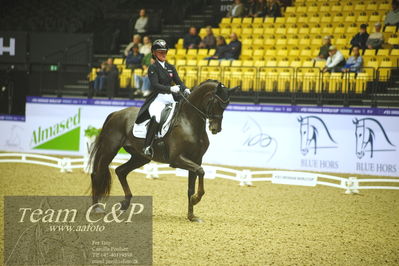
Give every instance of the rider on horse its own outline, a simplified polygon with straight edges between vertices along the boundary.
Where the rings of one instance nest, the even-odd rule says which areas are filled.
[[[156,61],[148,67],[148,75],[151,86],[151,94],[146,99],[138,115],[136,122],[138,124],[143,122],[148,119],[150,119],[147,129],[146,140],[145,138],[143,153],[152,158],[153,154],[152,145],[156,133],[158,129],[161,117],[161,113],[166,104],[173,103],[177,100],[175,97],[178,92],[183,92],[187,95],[190,94],[190,90],[186,87],[180,78],[174,66],[166,62],[166,56],[168,51],[168,47],[165,41],[161,39],[158,39],[153,42],[151,49],[153,58]]]

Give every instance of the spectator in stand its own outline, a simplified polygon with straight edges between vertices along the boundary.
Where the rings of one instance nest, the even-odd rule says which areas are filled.
[[[323,44],[320,48],[319,52],[318,57],[315,58],[316,61],[325,60],[328,58],[329,54],[329,48],[332,46],[331,41],[331,36],[325,36],[323,39]]]
[[[355,46],[361,47],[359,48],[365,50],[367,47],[366,43],[369,36],[369,35],[367,32],[367,24],[361,24],[360,27],[359,33],[356,34],[352,39],[350,43],[352,45],[352,49]]]
[[[200,43],[199,46],[199,48],[214,49],[216,46],[216,39],[213,33],[212,28],[211,26],[207,26],[206,29],[206,35]]]
[[[193,26],[191,26],[188,32],[184,37],[183,47],[186,49],[196,49],[200,43],[201,42],[201,38],[198,36],[197,29]]]
[[[257,9],[255,15],[255,17],[265,17],[267,15],[268,11],[268,6],[266,0],[257,0]]]
[[[145,98],[146,97],[150,94],[150,82],[148,76],[148,66],[144,65],[143,66],[143,71],[142,76],[140,76],[135,74],[134,77],[135,84],[135,88],[137,88],[137,91],[134,92],[134,95],[138,95],[142,94]],[[154,64],[156,62],[155,61],[152,57],[150,60],[150,64]]]
[[[227,46],[225,39],[223,36],[217,36],[216,39],[216,49],[215,53],[212,57],[204,58],[207,59],[221,59],[225,58],[225,54]]]
[[[237,34],[233,32],[230,36],[230,43],[227,45],[224,58],[225,59],[233,60],[238,59],[241,53],[241,43],[238,39]]]
[[[344,72],[353,72],[357,73],[361,72],[363,65],[363,59],[361,55],[360,54],[360,47],[358,46],[353,46],[352,49],[352,56],[347,60],[345,65],[342,70]]]
[[[144,55],[139,52],[139,48],[137,44],[135,44],[134,46],[133,44],[132,50],[129,52],[127,57],[126,58],[126,67],[132,69],[132,70],[143,67],[142,66],[142,62]]]
[[[382,26],[379,22],[375,24],[375,32],[370,34],[366,43],[367,47],[370,49],[377,49],[381,48],[384,41],[384,37],[382,32],[381,31]]]
[[[228,11],[227,16],[228,17],[244,17],[245,13],[245,9],[244,5],[243,5],[241,0],[235,0],[233,5],[232,5],[230,10]]]
[[[115,65],[113,63],[113,59],[108,57],[107,61],[106,61],[101,64],[101,68],[97,73],[96,79],[94,81],[94,86],[95,94],[105,89],[107,90],[107,95],[110,99],[114,94],[118,85],[118,76],[119,72]]]
[[[269,0],[268,3],[268,7],[267,16],[277,18],[275,17],[280,17],[282,16],[281,11],[281,7],[279,2],[277,1],[279,0]]]
[[[142,60],[142,65],[148,67],[151,63],[152,54],[151,53],[151,49],[152,43],[150,37],[146,36],[143,39],[143,45],[139,50],[139,52],[143,54],[144,56]]]
[[[248,2],[248,6],[247,8],[248,12],[247,17],[256,17],[257,15],[257,14],[259,3],[257,0],[249,0]]]
[[[399,27],[399,0],[392,0],[392,9],[386,16],[384,23],[386,25],[391,25]]]
[[[341,52],[337,50],[338,49],[334,46],[330,46],[329,51],[329,57],[327,58],[326,65],[323,69],[323,72],[341,72],[343,67],[345,66],[345,59]]]
[[[143,39],[143,45],[139,48],[139,52],[143,54],[144,55],[150,54],[151,52],[151,47],[152,45],[151,40],[149,36],[144,36]]]
[[[145,9],[141,9],[139,12],[139,16],[136,21],[134,27],[134,33],[137,33],[141,35],[142,36],[147,33],[148,29],[148,17]]]
[[[135,34],[133,37],[133,38],[132,42],[128,44],[124,51],[124,55],[127,56],[128,56],[129,53],[134,45],[138,45],[139,49],[140,49],[142,45],[141,40],[141,36],[139,34]]]

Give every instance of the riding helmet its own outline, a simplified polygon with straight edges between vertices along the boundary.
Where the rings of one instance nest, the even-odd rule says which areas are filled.
[[[154,41],[152,45],[151,50],[152,52],[157,50],[161,50],[168,51],[168,47],[166,41],[161,39],[158,39]]]

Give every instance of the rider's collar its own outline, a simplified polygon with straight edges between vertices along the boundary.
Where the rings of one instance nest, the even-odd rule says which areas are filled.
[[[163,62],[157,59],[158,63],[164,68],[165,68],[165,61]]]

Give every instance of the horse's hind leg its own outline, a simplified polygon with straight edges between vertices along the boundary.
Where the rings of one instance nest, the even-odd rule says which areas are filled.
[[[117,167],[115,171],[121,184],[125,194],[125,198],[121,203],[121,209],[123,210],[127,210],[130,204],[130,201],[132,197],[132,194],[129,186],[127,180],[127,175],[132,171],[135,169],[140,167],[148,163],[150,160],[147,159],[143,157],[136,155],[132,155],[132,157],[124,164]]]

